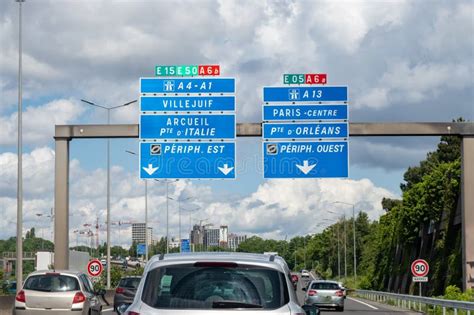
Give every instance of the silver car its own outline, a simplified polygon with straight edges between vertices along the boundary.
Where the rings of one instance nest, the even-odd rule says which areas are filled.
[[[292,286],[290,270],[283,258],[273,255],[219,252],[212,253],[201,253],[171,254],[155,256],[149,261],[145,267],[144,273],[133,302],[124,313],[130,315],[142,315],[153,314],[168,315],[180,313],[190,315],[198,314],[202,315],[217,314],[221,315],[232,314],[249,314],[316,315],[320,313],[316,306],[299,306],[295,292]]]
[[[320,280],[311,281],[307,288],[302,289],[306,291],[305,300],[306,304],[316,305],[322,307],[334,308],[338,311],[344,311],[344,294],[340,287],[338,283],[334,281]]]
[[[34,314],[32,315],[53,313],[60,314],[70,313],[75,314],[100,314],[102,306],[97,294],[103,294],[103,291],[95,293],[90,279],[83,272],[70,271],[66,270],[62,271],[53,271],[49,270],[33,272],[27,277],[21,290],[17,293],[13,310],[13,314],[23,315]]]

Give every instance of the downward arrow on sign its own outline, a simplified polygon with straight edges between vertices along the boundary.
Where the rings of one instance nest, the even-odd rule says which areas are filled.
[[[148,165],[147,169],[146,167],[142,167],[145,172],[149,174],[147,175],[152,175],[157,169],[158,171],[158,167],[155,168],[151,165],[153,164],[148,164]]]
[[[224,175],[228,175],[234,168],[235,167],[228,167],[228,164],[224,164],[224,167],[218,167],[218,168]]]
[[[298,165],[297,163],[296,167],[298,167],[305,175],[309,173],[317,164],[317,163],[310,165],[309,164],[308,160],[304,160],[303,163],[303,165]]]

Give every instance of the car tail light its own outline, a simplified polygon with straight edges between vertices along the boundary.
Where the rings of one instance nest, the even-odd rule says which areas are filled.
[[[124,292],[124,289],[120,287],[117,287],[115,291],[116,293],[120,293],[119,294]]]
[[[309,290],[308,293],[309,296],[315,296],[317,293],[317,291],[315,290]]]
[[[338,290],[337,292],[336,290],[336,296],[341,297],[343,296],[343,291],[342,290]]]
[[[77,292],[74,297],[73,300],[73,304],[77,303],[81,303],[85,301],[86,299],[85,295],[81,292]]]
[[[140,313],[132,311],[130,311],[129,310],[128,315],[140,315]]]
[[[26,299],[25,292],[22,290],[20,290],[17,294],[15,299],[19,302],[26,303]]]

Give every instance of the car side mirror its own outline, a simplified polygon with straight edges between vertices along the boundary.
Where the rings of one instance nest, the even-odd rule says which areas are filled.
[[[302,289],[303,291],[307,291],[306,287],[303,287]]]
[[[117,309],[117,313],[120,315],[125,313],[128,308],[131,304],[125,303],[118,305],[116,309]]]
[[[307,305],[309,304],[301,306],[307,315],[319,315],[320,313],[320,311],[318,307],[314,305]]]

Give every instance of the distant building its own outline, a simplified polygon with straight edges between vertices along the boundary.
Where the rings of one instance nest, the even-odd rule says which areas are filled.
[[[239,245],[247,239],[247,235],[239,235],[231,233],[228,237],[228,248],[232,250],[232,251],[236,251]]]
[[[218,228],[206,228],[204,231],[204,238],[203,240],[205,248],[221,246],[222,247],[227,247],[228,239],[228,226],[223,225]]]
[[[133,223],[132,226],[132,242],[141,243],[145,243],[145,223]],[[148,245],[153,245],[153,231],[152,227],[148,227],[147,240]]]
[[[204,243],[204,231],[205,227],[203,226],[198,225],[194,225],[193,228],[190,233],[190,240],[191,244],[198,245],[203,245]]]

